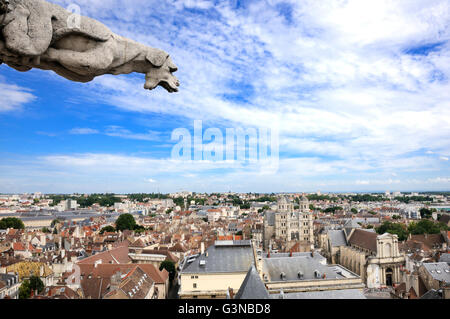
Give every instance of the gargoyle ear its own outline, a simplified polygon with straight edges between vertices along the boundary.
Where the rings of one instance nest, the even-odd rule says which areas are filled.
[[[146,58],[152,65],[156,67],[160,67],[164,64],[167,59],[169,55],[166,52],[157,50],[159,51],[155,51],[147,53]]]

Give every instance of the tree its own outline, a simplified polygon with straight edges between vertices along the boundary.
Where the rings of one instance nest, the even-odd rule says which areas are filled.
[[[54,219],[51,223],[51,227],[55,227],[55,225],[60,223],[61,222],[57,219]]]
[[[42,292],[44,288],[44,284],[41,279],[37,276],[31,276],[29,280],[27,279],[24,280],[19,288],[19,299],[26,299],[30,298],[32,290],[33,291],[37,291],[38,293]]]
[[[30,283],[28,279],[24,280],[19,288],[19,299],[26,299],[30,298],[31,292]]]
[[[351,212],[354,214],[357,214],[358,212],[356,208],[351,208]]]
[[[171,284],[175,277],[176,273],[175,263],[169,260],[166,260],[162,262],[159,268],[159,270],[166,269],[169,273],[169,277]]]
[[[313,204],[309,204],[309,209],[311,210],[315,210],[315,206]]]
[[[418,211],[420,212],[421,218],[431,218],[432,216],[432,211],[426,208],[422,208]]]
[[[5,229],[9,228],[18,229],[23,229],[25,228],[24,223],[20,219],[13,217],[8,217],[0,220],[0,229]]]
[[[436,223],[432,221],[427,219],[423,219],[418,222],[414,222],[410,223],[408,229],[410,233],[415,235],[420,234],[437,234],[442,230],[448,230],[448,226],[443,223]]]
[[[394,223],[387,221],[386,220],[383,224],[376,228],[376,232],[379,234],[383,234],[387,232],[388,233],[395,234],[398,236],[398,240],[401,241],[406,240],[408,236],[408,230],[407,230],[405,225],[400,223]]]
[[[109,225],[104,227],[100,230],[100,234],[102,234],[106,232],[116,232],[116,230],[113,226]]]
[[[51,233],[51,231],[46,227],[44,227],[40,230],[44,233]]]
[[[131,214],[121,214],[116,221],[116,228],[118,231],[129,230],[134,230],[136,225],[136,222],[134,218]]]
[[[392,219],[397,220],[402,218],[398,215],[394,215],[393,214]]]
[[[332,206],[334,207],[329,207],[324,210],[325,213],[333,213],[333,214],[337,212],[335,211],[339,211],[343,210],[342,207],[338,206]]]

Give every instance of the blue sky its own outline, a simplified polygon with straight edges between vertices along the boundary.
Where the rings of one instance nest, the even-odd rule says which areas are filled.
[[[67,7],[74,2],[81,7],[81,14],[100,20],[114,32],[170,53],[179,70],[176,75],[181,81],[180,93],[169,94],[160,88],[150,92],[143,89],[143,74],[99,77],[89,84],[72,83],[48,71],[35,70],[22,74],[2,64],[0,69],[0,192],[117,192],[232,191],[266,192],[303,191],[377,191],[450,190],[450,3],[444,0],[365,1],[361,0],[247,1],[171,0],[163,1],[128,0],[78,1],[56,0],[51,2]],[[278,172],[265,172],[253,166],[229,167],[220,162],[177,162],[170,158],[172,147],[171,133],[176,128],[193,129],[194,120],[202,120],[204,127],[228,128],[279,127],[280,160]]]

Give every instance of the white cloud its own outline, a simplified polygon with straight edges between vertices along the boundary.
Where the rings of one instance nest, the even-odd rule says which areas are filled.
[[[3,83],[3,79],[4,78],[0,77],[0,112],[9,112],[13,111],[20,110],[22,106],[35,100],[36,98],[31,92],[30,90],[16,85]]]
[[[98,134],[99,132],[98,130],[89,128],[74,128],[69,131],[70,134],[79,135],[83,135]]]
[[[318,180],[318,184],[334,183],[333,180],[347,179],[348,183],[368,186],[400,182],[405,183],[404,172],[414,175],[449,171],[446,165],[450,152],[450,28],[450,5],[447,0],[375,1],[351,0],[345,1],[285,0],[291,7],[291,20],[276,8],[280,1],[253,1],[238,9],[235,1],[216,2],[200,0],[147,1],[131,0],[125,5],[119,0],[94,1],[78,0],[84,14],[99,19],[117,33],[169,52],[179,67],[177,74],[181,82],[180,92],[171,96],[161,89],[151,92],[143,90],[143,75],[117,76],[102,76],[83,87],[83,95],[129,112],[171,115],[186,118],[186,127],[192,127],[192,120],[199,119],[209,122],[210,126],[243,127],[270,126],[277,121],[280,129],[281,174],[288,185],[308,185],[293,181],[293,177],[304,178],[329,176],[328,182]],[[165,172],[179,172],[179,167],[167,161],[166,166],[146,159],[122,157],[110,154],[101,159],[129,163],[122,168],[128,172],[130,164],[147,171],[151,164]],[[152,131],[137,133],[122,127],[109,127],[102,133],[111,136],[139,140],[160,141],[161,135]],[[424,55],[406,54],[408,50],[432,43],[443,43],[439,49]],[[80,167],[84,161],[93,162],[95,155],[69,157]],[[242,171],[237,168],[236,175],[228,174],[228,183],[239,182]],[[182,168],[201,172],[207,165],[197,164]],[[351,176],[354,171],[370,176]],[[55,1],[66,6],[71,0]],[[374,172],[385,177],[373,178]],[[426,182],[425,176],[417,179]]]

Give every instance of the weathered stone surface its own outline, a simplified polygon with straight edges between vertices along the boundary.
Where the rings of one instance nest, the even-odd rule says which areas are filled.
[[[17,70],[23,72],[36,68],[53,71],[71,81],[84,82],[92,81],[96,76],[107,74],[127,74],[135,72],[145,74],[145,83],[144,88],[150,90],[160,86],[164,87],[168,92],[178,92],[179,81],[173,74],[177,69],[169,54],[159,49],[153,48],[115,34],[104,25],[97,21],[81,15],[73,27],[73,14],[60,6],[41,0],[0,0],[0,61]]]

